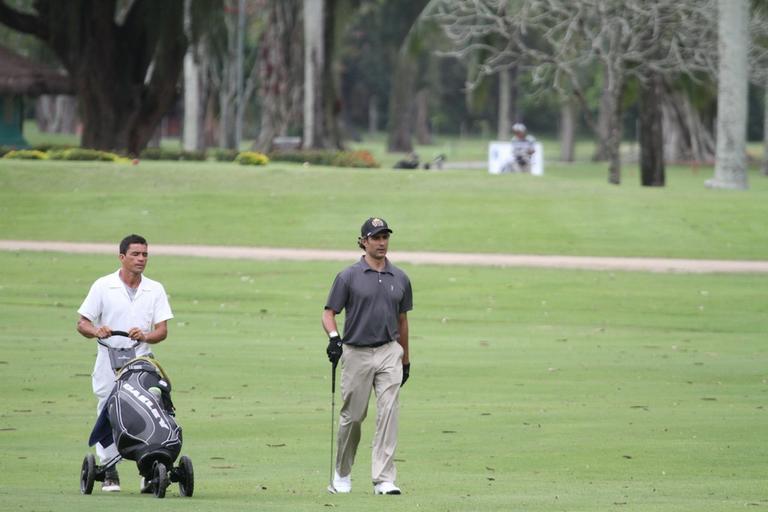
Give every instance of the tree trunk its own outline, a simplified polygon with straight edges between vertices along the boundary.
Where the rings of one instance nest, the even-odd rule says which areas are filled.
[[[35,106],[35,115],[38,127],[41,132],[50,133],[75,133],[77,124],[77,101],[76,97],[67,95],[42,95],[37,98]]]
[[[706,185],[711,188],[740,189],[748,188],[746,169],[746,131],[748,80],[747,69],[749,4],[748,0],[718,0],[718,51],[719,55],[717,141],[717,148],[714,178],[707,181]]]
[[[230,13],[224,17],[226,33],[226,56],[220,69],[221,76],[218,86],[218,100],[219,120],[218,147],[237,150],[236,138],[237,98],[238,83],[237,59],[237,22]],[[236,9],[233,5],[230,9]]]
[[[304,12],[304,43],[305,49],[304,72],[303,149],[310,149],[322,146],[322,134],[320,128],[322,121],[322,71],[324,67],[324,45],[323,32],[324,0],[303,0]]]
[[[764,109],[764,120],[763,143],[763,166],[762,164],[763,175],[768,176],[768,82],[765,86]]]
[[[391,89],[389,107],[388,152],[413,152],[413,146],[411,138],[412,134],[411,125],[412,127],[413,90],[417,65],[414,58],[402,49],[398,54],[391,84]]]
[[[216,113],[216,98],[212,91],[208,91],[205,102],[205,109],[203,127],[204,147],[209,147],[216,146],[217,144],[219,129],[219,119]]]
[[[603,161],[610,160],[611,151],[610,147],[610,128],[614,114],[615,116],[613,100],[614,101],[613,95],[610,90],[611,83],[606,65],[603,75],[603,87],[598,109],[597,130],[597,144],[592,159],[594,161]]]
[[[666,84],[662,91],[661,98],[664,140],[664,159],[668,162],[713,162],[715,151],[715,139],[711,131],[705,124],[696,108],[692,105],[689,95],[684,92],[671,90]]]
[[[510,111],[511,107],[510,70],[506,68],[499,71],[499,96],[498,115],[497,140],[508,140],[510,137]]]
[[[323,33],[324,55],[322,78],[322,111],[323,115],[321,128],[323,132],[323,147],[344,150],[341,123],[341,113],[343,106],[338,91],[338,78],[336,56],[336,43],[337,33],[340,29],[337,23],[342,17],[345,5],[337,0],[325,0],[326,4],[323,19]]]
[[[303,39],[302,8],[301,0],[270,0],[267,5],[267,11],[265,15],[266,27],[259,41],[260,54],[259,63],[259,94],[261,105],[261,119],[258,137],[254,143],[254,149],[265,152],[272,151],[274,137],[287,135],[291,126],[297,125],[301,119],[302,75],[303,70],[302,45],[296,43]]]
[[[402,7],[398,11],[400,17],[397,23],[393,23],[392,36],[385,46],[393,49],[389,54],[392,70],[388,106],[388,136],[387,147],[389,152],[410,152],[414,149],[411,141],[412,131],[411,127],[413,116],[413,91],[417,84],[418,65],[417,61],[420,44],[411,45],[410,33],[413,27],[429,0],[411,0],[407,2],[398,2]]]
[[[184,109],[183,132],[183,149],[189,151],[193,151],[202,149],[202,108],[200,90],[200,80],[199,69],[194,59],[193,51],[188,51],[184,59]]]
[[[423,145],[428,145],[432,143],[432,139],[429,124],[429,91],[427,88],[423,88],[416,94],[415,105],[415,132],[417,143]]]
[[[187,151],[195,151],[204,149],[203,130],[203,112],[204,106],[201,93],[201,72],[195,56],[196,50],[191,44],[185,55],[183,67],[184,89],[183,149]],[[184,26],[187,37],[191,39],[191,16],[190,12],[191,0],[185,0],[184,13]]]
[[[35,101],[35,118],[38,130],[42,133],[51,133],[55,115],[55,95],[40,95]]]
[[[218,97],[219,103],[218,146],[222,148],[235,149],[235,91],[225,83],[219,91]],[[228,83],[234,87],[235,83],[233,80]]]
[[[576,107],[572,98],[568,97],[562,99],[561,103],[560,116],[559,136],[560,142],[560,160],[564,162],[574,162],[575,150],[575,131],[576,117],[575,113]]]
[[[368,130],[369,134],[373,135],[378,132],[379,126],[379,119],[378,100],[377,96],[373,95],[369,98],[368,107]]]
[[[640,98],[639,127],[641,186],[660,187],[665,186],[665,172],[662,115],[662,111],[660,99],[662,94],[661,77],[657,74],[651,72],[646,83],[641,83]]]
[[[606,147],[608,152],[609,162],[609,183],[617,185],[621,183],[621,158],[620,149],[622,138],[622,112],[621,103],[624,87],[623,79],[617,71],[615,76],[613,86],[604,91],[604,98],[601,99],[601,105],[605,100],[605,107],[611,114],[607,119]]]
[[[304,6],[305,63],[304,70],[305,81],[304,92],[304,148],[328,148],[343,149],[339,119],[342,106],[338,94],[336,84],[336,72],[334,66],[336,28],[335,21],[338,14],[336,0],[303,0]]]
[[[82,146],[100,149],[125,150],[132,155],[138,155],[153,135],[162,117],[172,105],[176,95],[176,84],[182,68],[182,63],[187,44],[182,25],[182,2],[164,2],[164,11],[157,21],[162,25],[156,46],[164,49],[151,54],[137,50],[138,41],[132,45],[125,41],[126,30],[114,24],[114,6],[106,2],[86,2],[80,14],[87,16],[86,34],[94,36],[81,38],[83,45],[78,56],[67,55],[65,63],[76,83],[82,107],[83,127]],[[139,23],[129,12],[124,25]],[[68,31],[73,30],[61,20],[56,20]],[[141,64],[142,57],[146,66]]]

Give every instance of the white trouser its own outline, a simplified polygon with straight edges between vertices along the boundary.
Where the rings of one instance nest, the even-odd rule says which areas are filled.
[[[99,347],[95,365],[92,375],[92,389],[98,400],[96,414],[98,418],[114,386],[115,380],[115,373],[111,366],[108,353],[105,348]],[[99,459],[99,463],[103,464],[107,461],[117,456],[118,452],[115,443],[107,447],[103,447],[100,443],[96,443],[96,452]]]

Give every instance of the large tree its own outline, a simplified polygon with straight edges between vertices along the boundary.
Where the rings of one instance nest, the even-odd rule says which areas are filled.
[[[129,2],[114,0],[34,0],[30,13],[11,8],[5,0],[0,0],[0,22],[15,30],[34,35],[47,44],[56,54],[74,81],[80,102],[83,127],[81,144],[86,147],[121,150],[136,154],[148,143],[161,119],[176,99],[178,82],[187,45],[183,24],[183,0],[136,0]],[[214,4],[212,0],[194,3],[198,13]]]
[[[610,162],[609,183],[619,184],[621,180],[621,163],[620,152],[623,96],[628,81],[633,78],[645,82],[650,76],[683,73],[692,73],[710,69],[714,52],[711,47],[712,8],[709,0],[690,0],[682,3],[675,0],[521,0],[517,3],[506,0],[434,0],[437,4],[435,17],[442,23],[448,36],[456,43],[460,55],[478,51],[485,54],[482,70],[489,75],[504,67],[509,59],[525,59],[539,85],[572,92],[582,104],[584,114],[590,113],[581,71],[587,67],[596,67],[602,71],[601,125],[587,115],[587,122],[605,144]],[[485,40],[491,33],[502,44],[490,45]]]

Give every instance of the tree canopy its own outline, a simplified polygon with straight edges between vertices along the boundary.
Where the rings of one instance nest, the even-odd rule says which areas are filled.
[[[5,0],[0,2],[0,22],[18,31],[33,35],[48,45],[60,60],[74,82],[80,101],[83,125],[82,144],[87,147],[125,151],[136,154],[146,145],[163,115],[167,112],[177,94],[177,84],[188,42],[183,27],[183,0],[121,2],[117,0],[72,0],[65,2],[53,0],[35,0],[28,11],[13,7]],[[216,7],[217,2],[211,1],[195,2],[198,21],[206,10]]]

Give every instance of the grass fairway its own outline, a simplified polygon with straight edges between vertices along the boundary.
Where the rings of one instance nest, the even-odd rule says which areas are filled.
[[[328,477],[330,418],[330,378],[319,316],[331,279],[341,264],[223,261],[153,257],[147,275],[162,281],[170,292],[174,312],[169,339],[155,351],[174,382],[178,418],[185,430],[184,452],[196,463],[196,495],[182,500],[174,484],[161,506],[167,510],[231,511],[410,510],[440,511],[563,510],[723,511],[768,506],[765,477],[768,382],[765,341],[767,276],[650,274],[420,266],[405,266],[414,283],[416,308],[411,315],[413,372],[403,392],[398,481],[406,494],[400,497],[373,497],[368,482],[373,417],[368,419],[353,476],[353,494],[333,497],[324,492]],[[89,378],[94,356],[94,345],[74,332],[75,312],[93,279],[117,268],[115,257],[0,252],[0,502],[3,510],[158,510],[159,501],[139,494],[135,465],[122,463],[123,492],[117,495],[80,496],[77,480],[95,410]]]
[[[441,172],[343,169],[274,163],[264,168],[212,163],[144,162],[137,166],[101,163],[4,161],[0,167],[0,239],[88,241],[115,243],[130,231],[144,234],[151,243],[188,243],[336,249],[353,249],[361,221],[372,215],[383,216],[395,230],[396,250],[450,251],[611,256],[637,256],[768,260],[768,179],[752,172],[750,191],[711,191],[702,185],[712,170],[694,173],[688,168],[669,168],[668,188],[652,189],[639,187],[635,170],[626,169],[624,186],[607,185],[603,168],[586,165],[550,165],[544,178],[522,175],[492,176],[483,171],[445,171]]]

